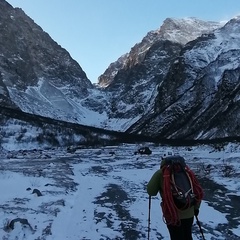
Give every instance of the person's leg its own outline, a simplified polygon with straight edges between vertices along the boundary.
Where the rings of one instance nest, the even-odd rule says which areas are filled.
[[[184,228],[183,230],[182,225],[179,226],[167,225],[168,231],[169,229],[170,239],[173,240],[183,240],[183,239],[185,240],[184,235]]]
[[[192,237],[192,231],[193,217],[188,219],[183,219],[181,220],[181,224],[179,226],[167,225],[169,232],[171,240],[193,240]]]
[[[191,217],[193,218],[186,219],[182,219],[181,222],[182,227],[184,234],[184,238],[182,239],[189,240],[193,240],[192,235],[192,231],[193,219],[195,218]]]

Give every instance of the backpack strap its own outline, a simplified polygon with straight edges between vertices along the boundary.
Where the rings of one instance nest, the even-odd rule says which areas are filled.
[[[189,180],[191,188],[192,194],[195,195],[194,192],[193,183],[191,178],[188,172],[186,170],[186,174]]]

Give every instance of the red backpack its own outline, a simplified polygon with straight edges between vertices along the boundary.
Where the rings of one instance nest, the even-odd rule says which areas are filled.
[[[203,191],[194,174],[186,164],[184,158],[180,156],[171,156],[163,159],[164,163],[161,168],[163,173],[163,206],[162,204],[163,210],[163,214],[167,224],[171,224],[175,225],[179,223],[178,210],[184,210],[198,203],[202,200],[203,196]]]

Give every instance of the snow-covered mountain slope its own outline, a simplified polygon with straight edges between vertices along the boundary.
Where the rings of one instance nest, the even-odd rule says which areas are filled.
[[[205,22],[194,18],[178,19],[169,19],[171,18],[165,20],[163,24],[158,30],[149,32],[143,39],[142,41],[134,46],[129,53],[119,58],[116,62],[111,64],[104,74],[99,77],[99,85],[104,87],[105,91],[110,92],[112,96],[111,98],[114,105],[114,111],[110,111],[109,118],[121,118],[132,119],[134,115],[134,122],[149,112],[153,107],[157,93],[157,88],[169,71],[170,67],[174,61],[179,55],[184,45],[188,42],[195,39],[205,33],[207,33],[221,26],[219,23],[211,22]],[[121,129],[125,130],[128,125],[130,127],[130,122]]]
[[[0,0],[0,84],[1,88],[0,97],[1,101],[4,106],[8,106],[17,107],[26,112],[58,119],[85,124],[93,125],[98,119],[103,117],[102,114],[89,104],[84,103],[85,99],[90,95],[94,95],[92,106],[97,99],[99,105],[98,97],[102,99],[100,91],[94,88],[90,81],[87,78],[85,73],[76,61],[72,59],[68,52],[60,46],[57,43],[20,9],[16,8],[15,9],[4,0]],[[91,116],[94,114],[95,121],[91,121]],[[86,116],[90,116],[87,121]]]
[[[214,31],[209,34],[205,34],[193,41],[186,44],[170,69],[167,75],[158,88],[158,95],[155,102],[155,106],[151,115],[145,116],[137,123],[129,129],[132,132],[140,132],[144,134],[149,134],[157,136],[173,138],[213,138],[235,136],[239,136],[240,126],[240,104],[239,100],[240,92],[240,28],[240,18],[235,18],[230,21],[224,26]]]

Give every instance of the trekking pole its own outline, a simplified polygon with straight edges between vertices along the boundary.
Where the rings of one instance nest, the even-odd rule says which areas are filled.
[[[202,230],[200,222],[197,216],[195,215],[197,223],[197,224],[199,227],[203,240],[206,240],[203,233],[203,230]]]
[[[151,197],[149,194],[149,206],[148,219],[148,240],[150,240],[150,219],[151,205]]]

